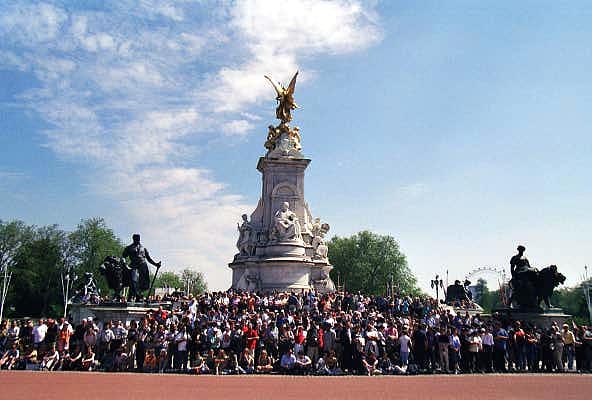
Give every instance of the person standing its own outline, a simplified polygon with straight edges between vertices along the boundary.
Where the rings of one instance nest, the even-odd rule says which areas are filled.
[[[439,363],[441,372],[450,373],[449,364],[449,357],[448,353],[449,347],[449,336],[448,329],[443,326],[440,330],[439,334],[437,335],[437,339],[439,354]]]
[[[567,365],[568,371],[573,370],[574,359],[575,349],[575,337],[573,332],[569,328],[568,324],[563,324],[562,329],[561,335],[563,340],[564,348],[564,354],[567,359]]]
[[[306,342],[306,353],[311,360],[314,365],[318,359],[319,355],[319,347],[320,343],[319,336],[319,329],[316,322],[314,320],[310,325],[309,329],[307,330],[305,344]]]
[[[404,328],[401,335],[400,335],[398,340],[400,347],[400,364],[402,368],[408,365],[409,356],[409,352],[412,345],[411,338],[408,336],[406,327]]]
[[[416,330],[413,335],[413,354],[415,358],[415,362],[420,370],[425,370],[427,367],[426,359],[426,355],[428,348],[428,340],[426,330],[426,324],[422,322],[420,325],[419,329]]]
[[[178,364],[174,367],[182,371],[186,371],[187,367],[187,353],[188,355],[187,348],[188,339],[187,328],[185,325],[182,325],[175,337],[176,350],[175,357],[175,364]]]
[[[485,372],[492,372],[493,368],[492,366],[494,341],[493,336],[490,329],[481,328],[481,337],[483,349],[481,353],[481,370]]]
[[[458,328],[454,328],[450,336],[449,341],[449,357],[451,369],[454,374],[458,374],[460,356],[461,344],[459,335]]]
[[[40,346],[44,343],[48,328],[44,320],[40,319],[37,325],[33,328],[32,333],[33,337],[34,347],[37,350],[39,350]]]
[[[518,371],[525,371],[527,365],[526,342],[526,332],[522,329],[520,321],[515,321],[514,340],[514,350],[516,361]]]
[[[469,333],[469,340],[468,347],[467,351],[468,359],[466,364],[469,372],[473,373],[482,371],[479,362],[479,355],[482,350],[482,340],[480,335],[478,331],[474,330]]]
[[[507,331],[502,327],[500,322],[497,322],[496,324],[494,340],[493,359],[494,357],[494,368],[496,372],[507,372],[506,365],[506,356],[507,344],[509,336]]]
[[[564,372],[563,357],[563,352],[564,344],[562,334],[559,330],[558,326],[552,326],[552,333],[551,337],[553,345],[553,361],[554,367],[557,372]]]

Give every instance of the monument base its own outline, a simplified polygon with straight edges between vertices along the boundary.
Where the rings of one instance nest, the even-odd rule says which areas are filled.
[[[322,293],[335,291],[335,286],[329,275],[332,266],[326,262],[320,261],[305,261],[301,258],[280,257],[274,258],[235,261],[228,266],[233,270],[232,288],[237,290],[270,292],[275,291],[309,290],[314,289]]]
[[[572,316],[564,313],[562,309],[556,308],[547,309],[542,312],[534,312],[522,311],[518,309],[506,308],[496,309],[493,311],[512,320],[518,320],[522,322],[528,323],[545,328],[549,328],[555,322],[560,326],[568,321]]]
[[[151,304],[136,302],[130,303],[114,303],[92,304],[72,304],[68,307],[75,323],[77,323],[86,318],[91,317],[95,320],[104,321],[120,321],[127,323],[133,320],[138,321],[149,311],[157,310],[160,305],[164,308],[170,308],[170,303],[157,303]]]

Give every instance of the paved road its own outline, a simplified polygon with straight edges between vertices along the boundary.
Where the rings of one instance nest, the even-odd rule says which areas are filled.
[[[523,399],[549,400],[568,399],[592,399],[592,375],[490,375],[442,376],[334,377],[246,376],[205,376],[110,373],[89,373],[0,371],[0,399],[22,400],[41,399],[45,400],[133,399],[143,400],[154,399],[274,399],[289,400],[324,399],[337,398],[343,400],[405,399],[422,400],[450,399],[459,400],[475,400],[494,399],[498,400]]]

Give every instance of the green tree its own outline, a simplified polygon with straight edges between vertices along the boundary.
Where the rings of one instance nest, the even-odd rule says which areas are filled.
[[[4,307],[12,279],[12,270],[16,263],[16,258],[21,248],[32,239],[34,233],[32,228],[28,226],[21,221],[12,221],[8,222],[0,220],[0,279],[1,283],[0,288],[0,320],[2,320],[4,313]]]
[[[478,278],[477,283],[476,282],[474,292],[475,290],[473,301],[476,303],[481,305],[484,295],[489,291],[487,285],[487,281],[482,278]]]
[[[154,285],[155,288],[171,288],[182,289],[184,288],[184,284],[180,276],[173,272],[163,272],[158,274]]]
[[[61,250],[67,238],[66,233],[59,229],[57,225],[51,225],[36,229],[32,239],[26,242],[19,250],[15,258],[13,281],[14,281],[11,292],[10,301],[19,315],[37,316],[42,315],[53,315],[58,313],[61,307],[61,299],[59,293],[59,267],[62,255]]]
[[[589,313],[585,298],[584,292],[582,286],[583,282],[573,287],[565,287],[554,291],[551,301],[552,305],[561,308],[565,312],[573,316],[577,323],[583,324],[587,324],[589,320]]]
[[[68,235],[70,250],[72,257],[71,262],[74,268],[74,274],[79,277],[83,276],[85,272],[90,272],[95,275],[98,287],[103,292],[108,290],[107,281],[97,273],[99,267],[107,255],[121,256],[124,247],[121,241],[107,225],[103,218],[92,218],[81,221],[75,230]]]
[[[58,316],[64,309],[64,284],[72,283],[75,277],[82,278],[85,272],[92,272],[96,276],[99,287],[105,290],[107,286],[105,280],[97,273],[99,265],[107,254],[120,255],[123,247],[119,240],[100,217],[81,221],[74,232],[68,233],[53,225],[37,228],[18,221],[7,223],[0,222],[0,258],[4,266],[8,266],[13,272],[10,289],[6,300],[15,310],[18,315],[34,316],[47,315]]]
[[[332,279],[336,282],[339,274],[339,280],[345,284],[345,289],[349,291],[360,291],[371,294],[384,294],[390,277],[401,293],[414,295],[420,293],[416,279],[409,268],[404,254],[400,251],[399,246],[393,237],[385,235],[379,235],[366,230],[349,237],[334,237],[328,242],[329,252],[329,259],[334,268],[331,273]]]
[[[197,271],[189,268],[185,268],[181,273],[181,280],[183,284],[182,288],[184,289],[186,293],[190,293],[196,295],[203,293],[207,290],[207,284],[203,275],[200,271]]]

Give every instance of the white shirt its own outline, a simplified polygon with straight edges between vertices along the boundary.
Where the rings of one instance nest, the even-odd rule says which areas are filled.
[[[491,346],[493,346],[494,343],[493,336],[491,333],[483,333],[481,337],[483,346],[484,345]]]
[[[13,327],[11,327],[9,328],[7,333],[9,338],[14,339],[18,338],[20,330],[21,329],[17,326]]]
[[[411,340],[410,337],[405,334],[404,334],[399,337],[400,351],[403,352],[408,353],[409,351],[409,344]]]
[[[58,332],[62,332],[60,331],[62,330],[64,325],[66,325],[69,333],[72,334],[74,333],[74,329],[73,329],[72,325],[67,322],[63,322],[65,323],[59,325],[58,328]]]
[[[33,329],[34,343],[38,344],[42,342],[45,338],[48,328],[45,324],[41,324],[43,325],[36,325]]]
[[[177,343],[177,347],[178,351],[187,351],[187,333],[183,332],[180,332],[176,335],[175,340]]]
[[[106,343],[108,343],[112,340],[115,339],[115,336],[113,332],[110,328],[108,328],[104,330],[101,335],[101,340]]]

